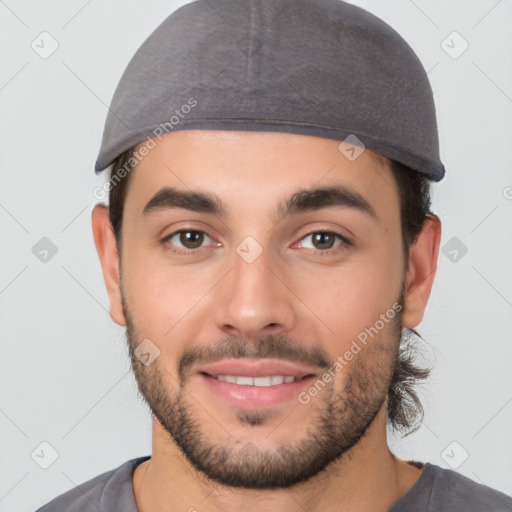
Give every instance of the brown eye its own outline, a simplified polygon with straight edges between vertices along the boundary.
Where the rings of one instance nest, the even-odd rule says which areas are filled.
[[[319,232],[312,235],[312,240],[315,248],[320,249],[329,249],[333,247],[335,240],[334,234],[326,232]]]
[[[162,240],[162,243],[166,245],[171,252],[180,253],[184,254],[190,251],[199,249],[203,247],[204,242],[211,239],[207,234],[201,231],[189,229],[184,229],[175,232],[169,235]]]
[[[197,231],[181,231],[179,235],[179,239],[180,243],[182,243],[185,248],[192,249],[197,248],[201,246],[204,239],[204,233]]]
[[[347,246],[350,246],[350,241],[344,236],[336,232],[324,231],[320,231],[314,232],[308,234],[301,239],[301,245],[306,248],[311,249],[315,252],[322,252],[331,253],[339,248],[342,249]],[[303,242],[308,239],[312,240],[308,244]]]

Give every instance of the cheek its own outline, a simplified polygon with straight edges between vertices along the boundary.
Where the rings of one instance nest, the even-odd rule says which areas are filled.
[[[126,252],[126,256],[123,260],[123,265],[126,269],[123,273],[123,285],[131,312],[142,334],[158,343],[172,345],[170,341],[186,334],[190,335],[191,325],[190,320],[204,314],[203,299],[208,293],[218,276],[219,269],[212,268],[200,270],[198,266],[190,265],[171,265],[167,263],[160,250],[150,251],[136,250]]]
[[[399,299],[403,277],[401,254],[383,245],[382,250],[376,250],[356,253],[337,267],[320,268],[315,272],[306,273],[299,279],[295,279],[297,294],[303,301],[331,331],[333,348],[337,354],[366,328],[375,324],[382,314],[386,314]]]
[[[151,340],[159,349],[158,364],[164,387],[168,389],[176,389],[179,378],[176,364],[183,350],[182,340],[190,339],[194,334],[191,330],[190,318],[197,313],[195,305],[198,301],[197,292],[193,293],[194,283],[189,280],[194,278],[187,273],[183,268],[162,268],[157,265],[153,265],[147,260],[133,257],[126,259],[126,279],[123,279],[127,302],[134,325],[135,346],[145,339]]]

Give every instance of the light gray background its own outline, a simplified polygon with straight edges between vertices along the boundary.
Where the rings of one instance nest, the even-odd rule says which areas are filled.
[[[0,511],[30,512],[66,490],[130,459],[150,453],[150,414],[137,395],[125,347],[124,332],[109,318],[107,297],[92,237],[90,214],[95,201],[91,191],[104,180],[93,172],[108,105],[123,70],[138,46],[163,19],[185,1],[9,0],[0,2],[0,41],[2,49],[0,76],[0,229],[1,233],[0,302],[1,355],[0,362]],[[435,359],[435,370],[422,396],[426,411],[424,426],[415,434],[402,440],[389,439],[398,456],[435,463],[446,468],[469,455],[456,471],[512,495],[512,446],[510,438],[512,419],[512,263],[512,68],[512,5],[511,1],[354,0],[396,28],[418,53],[429,74],[437,105],[442,158],[448,170],[445,180],[433,186],[434,210],[443,220],[442,247],[455,236],[469,251],[455,263],[441,252],[432,296],[419,331],[427,341],[429,358]],[[42,59],[30,46],[43,30],[49,32],[60,46],[48,59]],[[469,43],[469,48],[456,59],[447,54],[441,43],[455,30]],[[32,247],[44,236],[56,245],[58,252],[44,264],[32,253]],[[52,455],[42,442],[48,442],[58,453],[58,459],[47,469],[42,469],[30,455],[35,449],[40,462]],[[452,36],[444,44],[452,53],[461,49],[462,39]]]

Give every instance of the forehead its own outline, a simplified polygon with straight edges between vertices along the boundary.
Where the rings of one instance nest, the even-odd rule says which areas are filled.
[[[297,191],[315,188],[342,186],[365,199],[380,217],[388,213],[397,213],[399,208],[397,186],[386,159],[366,149],[354,159],[349,159],[339,148],[339,141],[310,136],[284,133],[210,130],[184,130],[153,139],[155,143],[143,157],[138,156],[136,168],[131,172],[130,183],[125,206],[140,216],[151,198],[165,187],[187,191],[208,193],[221,200],[224,214],[239,215],[255,206],[261,211],[279,206],[282,211],[285,199]],[[145,143],[141,143],[134,149],[140,153]]]

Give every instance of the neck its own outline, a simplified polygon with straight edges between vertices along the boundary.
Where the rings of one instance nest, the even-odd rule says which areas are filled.
[[[139,512],[162,512],[170,510],[199,510],[206,512],[229,512],[243,510],[247,512],[263,512],[279,510],[283,512],[297,511],[297,503],[305,510],[316,512],[340,511],[347,512],[385,512],[405,494],[419,477],[421,470],[395,457],[388,448],[386,437],[385,409],[382,408],[363,438],[350,450],[310,480],[286,489],[257,490],[226,487],[208,479],[191,465],[160,424],[153,418],[153,442],[151,458],[138,466],[133,474],[133,485],[135,498]]]

